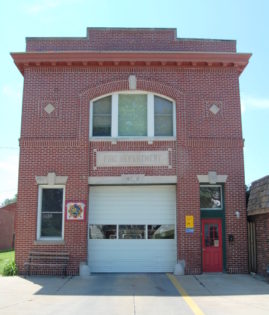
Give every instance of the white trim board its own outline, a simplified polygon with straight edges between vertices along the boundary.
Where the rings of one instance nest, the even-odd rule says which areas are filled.
[[[99,176],[93,177],[88,177],[88,184],[91,185],[120,185],[129,184],[127,185],[134,184],[176,184],[177,182],[177,176],[146,176],[143,174],[124,174],[120,176],[105,176],[103,177]]]

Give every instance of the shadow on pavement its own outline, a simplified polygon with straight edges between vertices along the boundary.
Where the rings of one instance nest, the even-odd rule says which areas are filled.
[[[35,294],[38,295],[67,295],[110,296],[175,296],[179,295],[177,291],[166,275],[167,274],[98,274],[87,277],[68,277],[64,278],[54,277],[40,277],[36,276],[28,277],[25,279],[41,287]]]
[[[68,277],[64,278],[56,277],[43,277],[35,276],[27,277],[25,280],[40,287],[34,294],[37,295],[62,295],[109,296],[166,296],[174,297],[180,295],[169,279],[166,274],[96,274],[88,277]],[[248,275],[212,274],[204,274],[193,276],[182,276],[176,277],[181,287],[186,291],[189,296],[216,296],[249,295],[269,295],[269,284],[261,279],[256,279]]]

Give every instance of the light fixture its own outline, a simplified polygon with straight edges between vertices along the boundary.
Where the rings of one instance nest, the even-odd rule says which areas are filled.
[[[235,213],[237,219],[241,218],[240,217],[240,213],[239,210],[236,210]]]

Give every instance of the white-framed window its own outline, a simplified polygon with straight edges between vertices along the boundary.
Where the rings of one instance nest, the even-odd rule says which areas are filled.
[[[174,138],[176,134],[176,124],[175,103],[173,100],[161,95],[139,91],[124,91],[102,96],[90,102],[90,137],[95,138]]]
[[[205,210],[222,210],[223,208],[223,198],[222,185],[200,185],[200,209]]]
[[[61,185],[39,185],[38,197],[37,232],[37,240],[64,240],[64,216],[65,194],[65,186]]]

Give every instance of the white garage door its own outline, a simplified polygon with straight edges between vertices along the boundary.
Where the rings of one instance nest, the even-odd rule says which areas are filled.
[[[176,261],[176,191],[175,186],[159,186],[106,186],[90,187],[89,206],[89,240],[88,249],[90,272],[168,272],[173,271]]]

